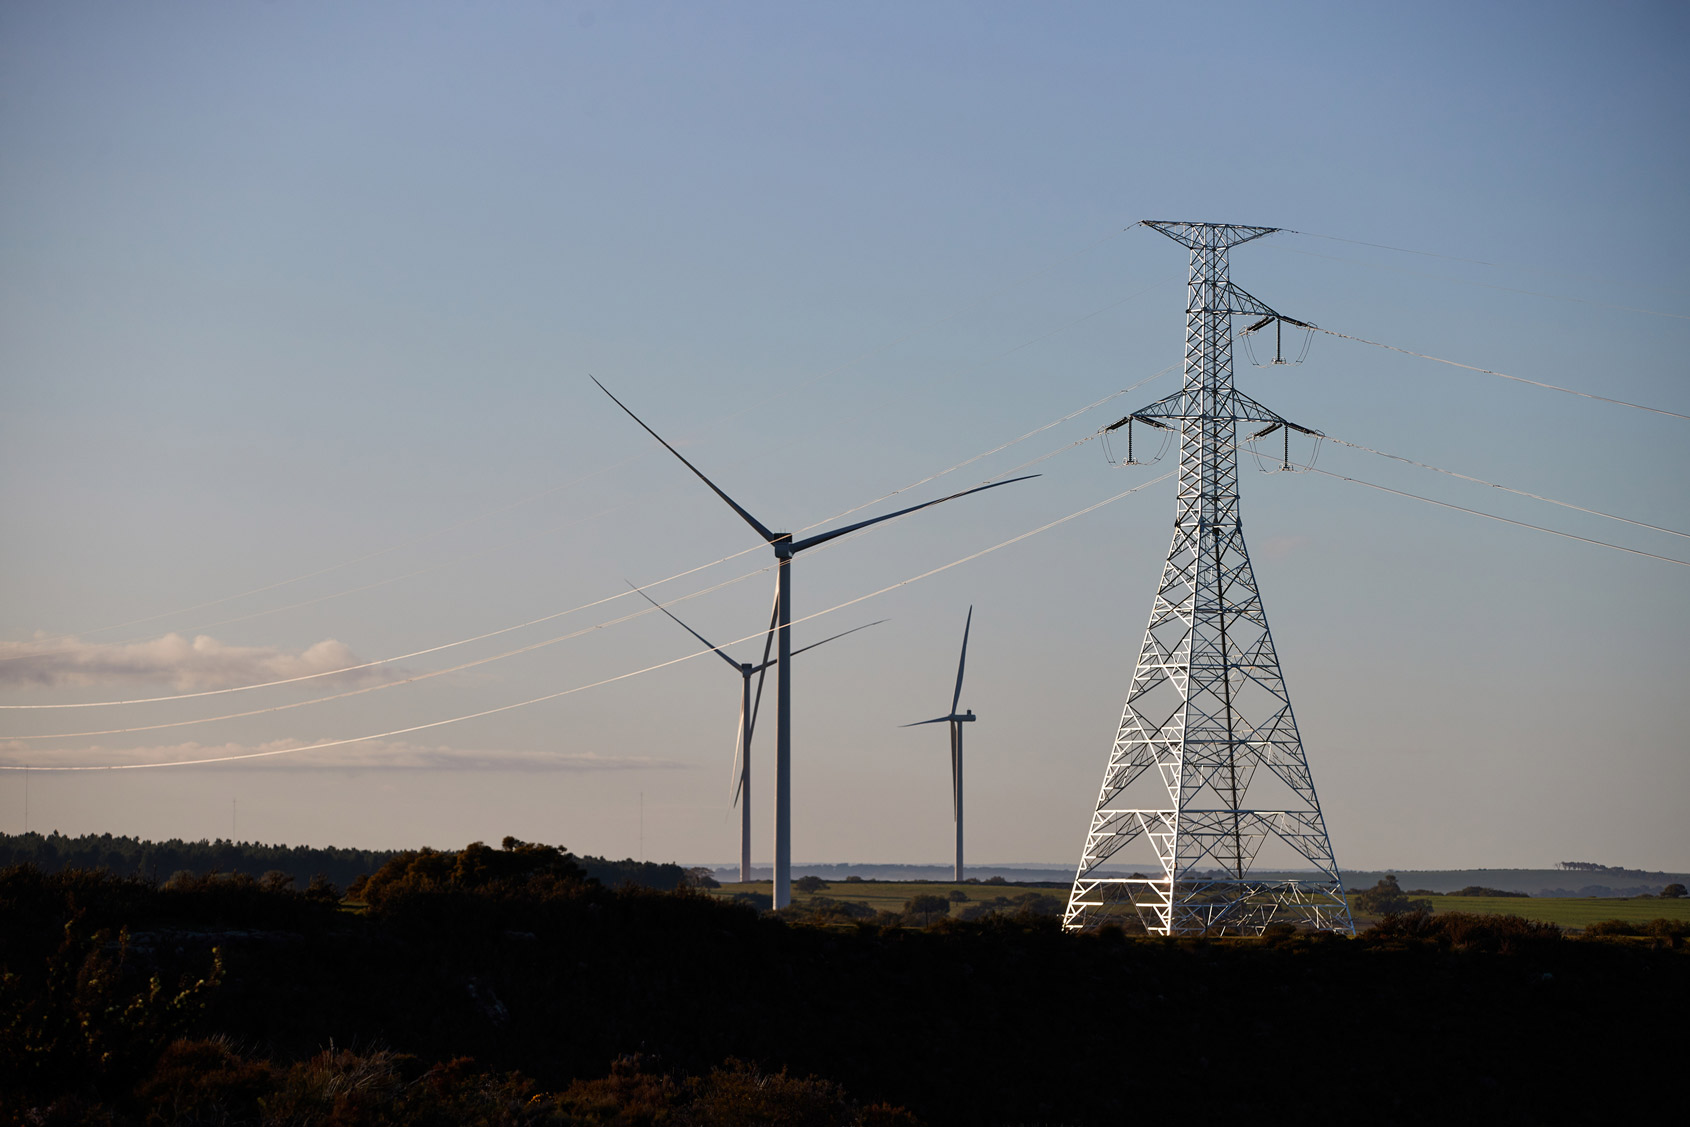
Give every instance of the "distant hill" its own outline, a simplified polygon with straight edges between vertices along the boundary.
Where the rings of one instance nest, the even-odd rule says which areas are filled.
[[[125,876],[137,875],[162,882],[179,872],[202,874],[210,872],[243,873],[258,878],[272,872],[286,873],[301,890],[318,876],[343,889],[360,876],[371,875],[404,850],[363,850],[344,848],[277,845],[221,839],[192,841],[176,839],[160,842],[108,834],[71,837],[55,832],[48,834],[30,833],[14,835],[0,833],[0,868],[27,862],[48,873],[69,869],[102,870]],[[677,864],[581,856],[576,858],[590,877],[611,888],[627,883],[663,890],[673,889],[683,881],[686,872]]]
[[[1600,871],[1540,869],[1391,870],[1404,890],[1424,890],[1437,893],[1454,892],[1470,886],[1480,886],[1542,897],[1623,897],[1659,893],[1665,885],[1672,883],[1690,883],[1690,874],[1613,868]],[[1355,871],[1343,872],[1345,888],[1369,888],[1385,876],[1387,871]]]
[[[1585,870],[1545,869],[1377,870],[1347,870],[1342,873],[1344,886],[1349,889],[1370,888],[1388,873],[1395,873],[1401,888],[1449,894],[1474,885],[1544,897],[1619,897],[1659,893],[1667,883],[1690,883],[1690,874],[1614,868]],[[793,864],[793,878],[814,875],[833,882],[854,875],[869,880],[950,882],[953,873],[950,865],[823,863]],[[999,877],[1013,883],[1070,885],[1075,874],[1072,867],[1028,865],[969,865],[966,870],[968,878],[983,880]],[[708,866],[722,884],[738,882],[738,865]],[[752,867],[753,879],[768,880],[773,874],[768,866]],[[1307,876],[1290,872],[1261,872],[1258,876]]]

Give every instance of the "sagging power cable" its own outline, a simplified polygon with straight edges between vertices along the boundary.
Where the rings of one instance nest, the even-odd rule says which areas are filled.
[[[1306,470],[1376,490],[1520,527],[1542,532],[1552,535],[1683,566],[1690,567],[1690,561],[1643,551],[1606,541],[1578,535],[1461,506],[1311,466],[1304,466]]]
[[[1326,441],[1396,461],[1509,493],[1591,515],[1674,536],[1690,539],[1690,533],[1655,525],[1599,510],[1593,509],[1507,486],[1484,479],[1386,452],[1323,433],[1322,438]]]
[[[1627,407],[1651,413],[1690,421],[1690,415],[1619,399],[1586,392],[1451,360],[1319,327],[1314,325],[1315,330],[1330,336],[1365,344],[1459,368],[1584,398]]]
[[[0,765],[0,770],[75,772],[131,770],[205,765],[295,754],[410,734],[506,712],[557,699],[659,670],[714,652],[708,648],[591,683],[468,714],[388,731],[300,746],[191,760],[178,760],[136,764],[112,764],[76,766]],[[952,569],[1081,517],[1174,476],[1172,470],[1165,474],[991,546],[823,610],[794,620],[794,625],[810,621]],[[761,631],[724,644],[735,645],[761,636]]]
[[[0,704],[0,710],[9,711],[55,710],[118,706],[186,700],[280,686],[362,671],[434,654],[464,645],[489,639],[587,610],[627,596],[628,592],[620,593],[473,636],[397,655],[330,670],[245,685],[152,697],[102,701],[43,704]],[[851,514],[885,499],[899,495],[1018,444],[1142,386],[1172,370],[1177,365],[1172,365],[1125,388],[937,473],[929,475],[881,497],[850,508],[800,531],[807,530]],[[659,586],[733,560],[758,550],[757,545],[645,585],[644,589]],[[1089,439],[1062,447],[1023,465],[1033,465],[1071,449]],[[365,688],[359,691],[371,691],[409,681],[395,681]],[[347,694],[337,694],[315,700],[331,700]],[[528,646],[503,656],[529,651]],[[248,715],[267,710],[232,715]],[[996,476],[1008,476],[1013,470]],[[297,705],[315,703],[308,700]]]

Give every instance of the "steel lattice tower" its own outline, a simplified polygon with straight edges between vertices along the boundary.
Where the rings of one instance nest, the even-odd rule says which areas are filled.
[[[1184,379],[1182,389],[1121,421],[1180,431],[1179,483],[1174,534],[1066,911],[1065,926],[1072,931],[1114,921],[1161,934],[1258,934],[1272,922],[1352,933],[1353,925],[1246,548],[1239,513],[1237,426],[1241,421],[1265,424],[1252,438],[1282,427],[1307,433],[1233,388],[1231,317],[1241,314],[1260,317],[1251,330],[1286,318],[1228,281],[1228,250],[1277,229],[1223,224],[1145,221],[1190,250]],[[1289,873],[1251,875],[1265,843]]]

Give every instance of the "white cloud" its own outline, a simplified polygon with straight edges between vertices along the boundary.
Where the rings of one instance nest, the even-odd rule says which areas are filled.
[[[465,749],[376,740],[319,748],[307,741],[294,739],[251,744],[202,744],[197,742],[118,749],[93,747],[49,750],[24,745],[21,741],[0,741],[0,766],[48,769],[74,767],[128,767],[189,762],[214,766],[323,771],[427,770],[448,771],[586,772],[689,769],[694,765],[648,757],[500,749]]]
[[[1266,538],[1257,549],[1257,553],[1264,558],[1284,559],[1300,553],[1309,542],[1307,536],[1297,535],[1280,535]]]
[[[103,685],[165,684],[181,692],[212,690],[323,674],[360,664],[348,646],[332,638],[295,653],[275,647],[232,646],[202,634],[191,639],[172,633],[150,641],[123,643],[95,643],[73,638],[60,639],[48,645],[26,642],[0,642],[0,685],[51,687]],[[344,674],[334,679],[335,684],[383,679],[390,675],[378,667]]]

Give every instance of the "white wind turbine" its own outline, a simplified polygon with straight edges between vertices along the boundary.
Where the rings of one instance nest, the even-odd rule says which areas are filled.
[[[762,661],[757,664],[737,662],[639,587],[634,587],[635,591],[729,664],[742,678],[742,692],[735,746],[736,783],[733,801],[741,806],[740,882],[751,882],[750,754],[754,727],[760,701],[764,672],[779,661],[768,654],[774,639],[775,618],[772,614]],[[876,620],[792,651],[792,657],[885,620]],[[751,677],[758,674],[756,696],[751,692]]]
[[[963,681],[972,610],[970,605],[965,626],[952,705],[949,715],[904,725],[910,727],[934,723],[948,722],[950,731],[953,810],[955,829],[955,847],[954,880],[960,883],[964,878],[963,843],[964,826],[963,811],[963,748],[962,723],[975,721],[976,717],[972,710],[959,714],[957,710]]]
[[[774,550],[777,562],[775,627],[777,651],[777,742],[776,759],[773,906],[778,909],[791,903],[790,800],[791,704],[790,664],[791,591],[790,562],[796,554],[849,533],[953,499],[1040,475],[1028,475],[980,486],[795,541],[791,533],[772,531],[743,508],[613,395],[596,377],[590,377],[623,411],[666,448],[744,520]]]

